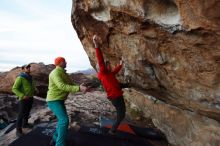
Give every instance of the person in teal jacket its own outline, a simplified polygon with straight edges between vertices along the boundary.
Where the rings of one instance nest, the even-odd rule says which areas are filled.
[[[31,75],[30,74],[30,70],[31,66],[29,64],[27,65],[22,66],[22,71],[18,76],[16,79],[12,88],[12,92],[16,94],[14,95],[17,95],[19,100],[19,110],[16,125],[16,135],[19,137],[23,135],[22,128],[22,126],[28,128],[32,127],[30,126],[32,125],[28,124],[28,119],[33,103],[33,97],[36,87],[35,89],[35,85]]]
[[[52,146],[52,145],[61,146],[65,146],[65,142],[67,134],[68,129],[69,121],[65,105],[64,103],[67,97],[70,92],[75,93],[79,91],[84,92],[88,89],[87,88],[81,84],[80,86],[73,84],[65,70],[67,64],[64,58],[62,57],[56,57],[55,62],[56,67],[49,75],[49,83],[46,101],[47,101],[48,106],[55,115],[58,120],[58,124],[55,132],[54,133],[49,145]]]

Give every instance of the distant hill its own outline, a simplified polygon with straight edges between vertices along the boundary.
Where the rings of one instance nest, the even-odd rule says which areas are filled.
[[[90,68],[88,69],[75,72],[76,73],[89,74],[96,74],[97,73],[96,70],[92,69],[94,68]]]

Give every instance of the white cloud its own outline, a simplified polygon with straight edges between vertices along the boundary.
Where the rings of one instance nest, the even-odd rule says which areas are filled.
[[[65,57],[68,63],[67,66],[67,70],[74,71],[86,69],[90,67],[90,64],[87,56],[72,26],[70,16],[71,0],[65,1],[63,5],[68,5],[68,9],[59,9],[59,6],[55,5],[54,8],[52,4],[57,3],[53,0],[51,4],[45,4],[45,0],[31,0],[27,1],[21,0],[15,0],[16,4],[16,7],[21,9],[23,11],[20,13],[15,13],[6,9],[0,11],[0,53],[0,72],[7,68],[5,64],[8,62],[9,69],[13,64],[11,62],[27,63],[28,62],[44,62],[45,64],[49,64],[53,63],[54,57],[61,56]],[[24,12],[26,14],[24,17]]]

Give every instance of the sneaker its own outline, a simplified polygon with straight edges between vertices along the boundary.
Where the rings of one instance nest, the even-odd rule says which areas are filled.
[[[117,133],[112,131],[113,130],[109,130],[108,133],[110,135],[115,135]]]
[[[19,137],[20,137],[24,135],[22,131],[17,130],[16,132],[16,136]]]
[[[28,123],[26,124],[25,125],[24,123],[23,128],[33,128],[33,125]]]

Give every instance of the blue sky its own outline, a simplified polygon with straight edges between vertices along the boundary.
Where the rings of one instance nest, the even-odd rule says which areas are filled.
[[[71,23],[71,12],[72,0],[0,0],[0,67],[0,71],[7,71],[17,66],[32,62],[42,62],[46,64],[52,64],[55,57],[62,56],[66,58],[67,64],[67,68],[68,72],[72,72],[86,69],[91,68],[88,58],[81,44]]]

